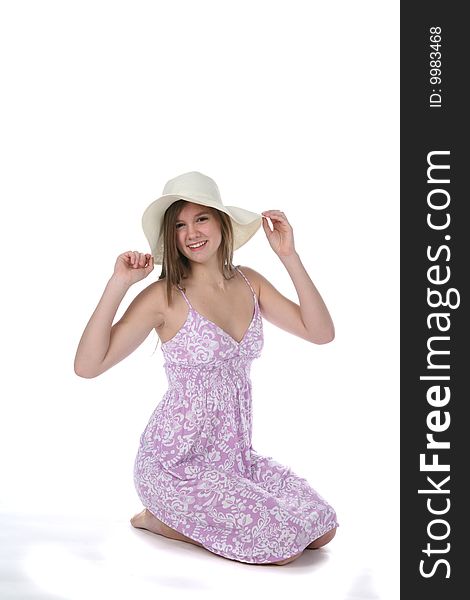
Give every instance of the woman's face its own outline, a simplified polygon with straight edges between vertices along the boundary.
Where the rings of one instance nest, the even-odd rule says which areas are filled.
[[[201,262],[205,262],[212,256],[217,255],[217,251],[222,239],[220,224],[212,209],[195,203],[187,203],[180,212],[176,220],[175,229],[177,247],[182,254],[191,260]],[[192,249],[191,246],[200,242],[205,242],[202,246]]]

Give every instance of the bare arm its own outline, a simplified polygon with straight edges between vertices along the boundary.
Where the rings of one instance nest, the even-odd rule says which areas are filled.
[[[311,279],[301,261],[299,255],[295,252],[292,256],[280,258],[288,272],[296,289],[300,305],[298,308],[301,320],[308,335],[308,339],[312,342],[318,344],[324,344],[332,341],[335,336],[335,331],[333,322],[328,310],[318,290]]]
[[[137,348],[147,337],[153,327],[157,326],[161,315],[158,311],[158,307],[155,301],[155,284],[152,284],[143,290],[135,297],[122,317],[118,322],[112,325],[119,305],[132,284],[131,280],[113,274],[108,282],[97,306],[86,326],[79,343],[75,357],[74,366],[75,373],[81,377],[88,378],[96,377],[122,360]],[[141,273],[135,272],[135,279],[144,275],[143,268]],[[147,275],[151,269],[147,266]]]
[[[335,334],[334,325],[328,310],[319,292],[304,267],[298,254],[294,254],[288,257],[280,258],[291,278],[297,292],[299,300],[299,305],[283,295],[263,276],[252,268],[242,267],[243,271],[257,283],[260,308],[263,317],[276,326],[294,335],[316,344],[323,344],[333,341]]]

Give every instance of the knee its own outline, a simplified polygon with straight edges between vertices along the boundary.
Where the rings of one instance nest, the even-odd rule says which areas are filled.
[[[326,545],[328,543],[335,537],[336,533],[336,527],[329,531],[312,542],[309,546],[311,548],[319,548]]]

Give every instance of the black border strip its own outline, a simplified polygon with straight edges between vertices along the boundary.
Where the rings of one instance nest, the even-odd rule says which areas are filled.
[[[449,599],[465,597],[468,593],[465,578],[470,566],[464,566],[464,542],[468,529],[468,508],[464,514],[463,505],[470,507],[464,488],[470,475],[465,459],[470,456],[470,424],[467,432],[466,410],[469,395],[465,385],[465,374],[470,368],[467,303],[470,256],[468,245],[470,234],[464,215],[470,202],[469,192],[465,188],[468,153],[466,146],[469,117],[463,106],[467,101],[463,91],[469,69],[468,58],[469,27],[463,15],[464,2],[430,2],[401,3],[400,100],[401,130],[400,151],[401,295],[400,361],[401,377],[401,434],[400,543],[401,599]]]

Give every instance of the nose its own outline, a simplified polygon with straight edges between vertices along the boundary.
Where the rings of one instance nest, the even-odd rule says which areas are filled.
[[[195,239],[199,239],[200,235],[199,236],[198,230],[197,223],[195,224],[189,223],[187,229],[187,236],[189,240]]]

